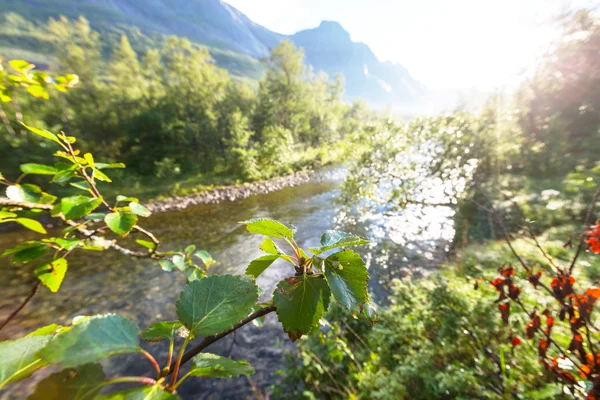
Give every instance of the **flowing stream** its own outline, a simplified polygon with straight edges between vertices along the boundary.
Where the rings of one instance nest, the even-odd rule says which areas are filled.
[[[321,233],[327,229],[339,229],[369,237],[375,244],[358,250],[367,262],[371,279],[370,287],[378,302],[384,302],[390,278],[409,276],[426,276],[444,256],[448,242],[453,236],[452,211],[443,207],[408,207],[400,214],[388,215],[384,210],[361,216],[354,215],[338,205],[339,187],[344,175],[342,170],[328,170],[316,175],[309,183],[238,201],[219,204],[194,206],[181,211],[158,213],[143,221],[143,226],[157,235],[163,243],[163,249],[180,249],[191,243],[208,251],[220,263],[210,269],[216,273],[243,274],[248,262],[261,254],[259,247],[263,237],[251,235],[238,222],[254,217],[271,217],[297,226],[297,242],[304,248],[318,245]],[[175,303],[186,279],[180,272],[167,273],[161,270],[156,261],[131,259],[113,251],[106,251],[101,253],[75,252],[69,257],[69,269],[59,293],[52,293],[43,287],[27,307],[0,333],[0,340],[17,338],[35,329],[53,322],[69,324],[74,316],[114,312],[132,319],[142,328],[158,320],[176,320]],[[276,371],[284,367],[282,351],[293,346],[282,331],[275,314],[270,314],[261,328],[250,324],[237,331],[234,344],[232,335],[209,347],[207,351],[226,356],[231,351],[231,358],[248,360],[257,372],[252,377],[227,380],[189,378],[178,390],[183,399],[235,399],[253,397],[253,390],[268,394],[269,388],[278,378]],[[8,258],[0,258],[1,277],[0,319],[4,319],[29,292],[34,283],[33,265],[17,266],[10,264]],[[107,376],[150,374],[152,367],[142,355],[124,355],[102,361]],[[266,291],[263,299],[268,299],[277,282],[292,273],[290,266],[283,263],[276,263],[258,278],[258,285]],[[24,240],[34,239],[36,234],[20,230],[0,235],[0,252]],[[32,390],[32,382],[10,385],[0,392],[0,399],[25,398]],[[143,345],[163,364],[168,356],[166,342]],[[37,381],[57,369],[48,368],[33,375]]]

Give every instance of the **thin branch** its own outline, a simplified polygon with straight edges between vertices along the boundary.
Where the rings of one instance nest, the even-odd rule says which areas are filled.
[[[207,347],[233,332],[252,321],[275,311],[276,307],[272,305],[256,311],[235,325],[231,329],[215,335],[205,337],[200,343],[189,350],[182,356],[181,364],[184,364],[192,358],[203,351]],[[176,363],[170,365],[168,376],[174,368]]]
[[[32,299],[39,289],[41,282],[42,281],[38,281],[33,287],[31,292],[19,307],[15,310],[5,319],[0,326],[0,330],[2,330],[29,302]]]
[[[148,359],[155,369],[157,375],[156,375],[158,380],[159,379],[161,375],[161,371],[158,363],[154,357],[148,352],[142,349],[140,349],[140,352]]]

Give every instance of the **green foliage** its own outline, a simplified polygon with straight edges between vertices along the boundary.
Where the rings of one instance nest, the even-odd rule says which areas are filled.
[[[39,354],[44,361],[54,364],[59,364],[64,367],[74,367],[97,361],[112,355],[139,352],[139,330],[136,324],[125,318],[112,314],[101,316],[87,318],[73,326],[70,330],[60,334],[44,347]]]
[[[38,369],[45,367],[48,364],[40,358],[37,353],[46,346],[51,339],[51,336],[30,336],[21,338],[14,341],[8,341],[0,342],[0,350],[3,355],[0,365],[0,388],[4,387],[6,384],[27,378]]]
[[[66,259],[62,258],[58,258],[48,262],[40,264],[36,268],[34,272],[40,281],[45,285],[53,292],[57,292],[61,285],[67,270],[67,263]]]
[[[180,320],[193,337],[212,335],[229,329],[251,312],[258,298],[258,288],[254,282],[247,277],[240,277],[229,275],[216,275],[193,281],[187,285],[181,293],[177,305],[177,313]]]
[[[351,312],[357,315],[362,313],[364,305],[368,302],[368,296],[366,284],[369,278],[368,274],[363,261],[359,255],[350,250],[343,250],[328,257],[324,260],[323,267],[323,271],[335,299],[341,303]]]
[[[105,376],[101,366],[98,364],[86,364],[76,368],[71,368],[63,369],[61,372],[52,374],[38,383],[34,393],[27,399],[34,400],[60,400],[64,399],[83,400],[97,396],[102,388],[102,384],[105,380]]]
[[[244,375],[250,375],[254,373],[254,369],[245,361],[235,361],[228,358],[218,356],[213,354],[206,353],[202,353],[193,358],[189,374],[192,376],[201,377],[227,378]]]
[[[295,341],[316,327],[323,313],[329,307],[330,290],[328,284],[323,278],[312,275],[301,275],[303,276],[292,277],[282,281],[278,284],[273,297],[274,304],[277,306],[277,314],[280,322],[292,341]]]

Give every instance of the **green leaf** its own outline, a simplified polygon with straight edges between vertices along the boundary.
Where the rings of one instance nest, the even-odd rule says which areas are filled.
[[[153,250],[156,246],[153,242],[139,239],[135,241],[137,242],[136,243],[151,250]]]
[[[328,250],[339,247],[346,246],[352,246],[368,244],[368,241],[358,236],[339,231],[333,230],[328,230],[323,233],[321,238],[321,242],[322,246],[318,248],[308,248],[313,254],[318,255]]]
[[[198,250],[193,254],[197,257],[203,262],[206,267],[207,268],[216,263],[216,262],[209,253],[204,250]]]
[[[85,217],[86,220],[103,220],[105,216],[105,214],[103,213],[91,213],[86,216]]]
[[[261,250],[267,253],[274,255],[280,254],[284,254],[274,242],[271,238],[265,238],[260,247]]]
[[[97,169],[119,169],[127,167],[122,163],[95,163],[96,170]]]
[[[0,342],[0,377],[0,389],[2,389],[6,384],[27,378],[37,370],[49,365],[36,354],[45,347],[53,337],[45,334],[45,336],[27,336],[17,340]]]
[[[67,238],[68,239],[60,238],[50,238],[48,239],[44,239],[42,240],[46,243],[53,243],[68,251],[76,247],[81,243],[81,239],[77,239]]]
[[[185,270],[188,283],[191,282],[198,280],[203,279],[206,275],[205,271],[195,267],[190,267]]]
[[[180,397],[176,394],[166,392],[159,384],[152,386],[146,386],[101,396],[96,399],[100,400],[176,400]]]
[[[94,169],[92,174],[94,178],[104,182],[112,182],[112,180],[105,174],[100,170],[98,169]]]
[[[41,223],[35,220],[27,218],[16,218],[14,221],[18,223],[28,229],[38,233],[44,234],[48,233],[47,232]]]
[[[75,369],[71,368],[65,369],[58,373],[51,374],[46,378],[38,383],[33,394],[28,397],[28,400],[86,400],[94,398],[103,388],[102,384],[105,380],[105,376],[101,365],[97,364],[86,364]]]
[[[83,217],[89,214],[102,204],[102,198],[95,198],[87,196],[77,195],[76,196],[66,197],[61,199],[60,208],[60,212],[68,219],[75,219]]]
[[[356,315],[361,313],[363,305],[368,301],[368,295],[367,282],[369,278],[364,262],[358,254],[350,250],[345,250],[331,255],[324,260],[324,273],[334,298],[345,306],[351,312]]]
[[[130,201],[129,206],[132,212],[137,215],[143,217],[148,217],[152,214],[151,213],[147,208],[140,204],[136,202],[131,202]]]
[[[295,227],[286,225],[278,221],[272,219],[266,218],[255,218],[250,220],[241,222],[239,223],[246,224],[246,229],[251,233],[259,234],[271,237],[278,238],[282,238],[293,239],[293,235]]]
[[[0,211],[0,220],[8,218],[12,218],[17,217],[17,214],[15,213],[3,211]]]
[[[55,134],[46,130],[36,128],[25,125],[27,124],[21,123],[24,127],[33,133],[44,138],[52,141],[62,146],[62,144],[58,138]]]
[[[29,163],[20,165],[21,172],[28,174],[49,175],[55,175],[58,171],[57,169],[51,166],[44,165],[42,164]]]
[[[178,329],[182,327],[181,321],[173,321],[171,322],[160,322],[150,325],[147,329],[142,332],[141,337],[145,340],[151,342],[157,342],[161,341],[165,339],[170,339],[175,337]]]
[[[26,263],[30,261],[34,260],[45,255],[50,246],[37,241],[29,241],[20,244],[14,248],[5,250],[1,255],[4,256],[13,254],[12,263]]]
[[[80,181],[78,182],[74,182],[68,183],[72,186],[84,191],[90,191],[91,188],[88,182],[86,181]]]
[[[95,165],[93,155],[90,153],[85,153],[84,155],[84,159],[85,159],[87,163],[91,168],[95,168]]]
[[[56,199],[56,197],[47,193],[44,193],[39,186],[34,185],[30,184],[26,184],[22,185],[13,185],[9,186],[6,190],[6,194],[8,198],[14,201],[23,202],[31,202],[45,204],[52,204]]]
[[[189,283],[182,291],[176,306],[179,319],[190,331],[193,336],[206,336],[222,332],[230,328],[249,314],[258,298],[258,288],[251,278],[244,276],[222,275],[214,275]]]
[[[317,326],[321,317],[328,307],[330,295],[330,291],[326,281],[320,277],[312,275],[302,275],[288,278],[280,282],[275,290],[273,298],[279,320],[282,324],[284,330],[288,335],[292,341],[299,339],[302,335],[307,333]]]
[[[138,220],[137,216],[130,214],[118,212],[114,212],[106,215],[104,220],[107,225],[112,231],[121,236],[126,236],[136,224]]]
[[[94,316],[76,324],[68,331],[58,335],[38,354],[46,361],[53,364],[59,364],[65,367],[72,367],[100,360],[109,356],[117,354],[135,353],[140,351],[138,336],[139,330],[135,323],[125,318],[112,314],[100,316]]]
[[[128,197],[121,195],[117,195],[116,200],[117,203],[122,202],[139,202],[139,200],[137,198],[133,197]]]
[[[63,257],[58,259],[41,264],[35,269],[35,274],[41,282],[49,288],[53,292],[57,292],[60,287],[66,273],[67,267],[67,261]]]
[[[192,365],[190,369],[190,375],[198,377],[229,378],[239,376],[245,376],[254,374],[254,370],[247,361],[235,361],[231,359],[208,353],[200,353],[192,359]]]
[[[251,261],[245,272],[245,274],[256,278],[260,275],[276,260],[281,257],[278,255],[267,255],[260,257]]]
[[[189,256],[192,252],[196,250],[196,246],[192,244],[193,245],[188,245],[184,250],[185,253]]]
[[[176,266],[172,261],[165,259],[159,260],[159,262],[162,269],[168,272],[169,272],[173,271],[176,267]]]
[[[175,255],[172,257],[172,261],[177,268],[182,271],[185,271],[188,267],[188,265],[186,263],[185,257],[184,257],[180,255]]]
[[[32,336],[44,336],[51,335],[53,336],[63,331],[70,329],[70,327],[66,327],[59,325],[55,324],[51,324],[40,328],[28,334],[27,337]]]
[[[24,60],[20,60],[14,59],[16,60],[11,60],[9,61],[9,65],[17,71],[23,73],[25,73],[29,71],[35,67],[35,65],[28,62]]]
[[[33,96],[33,97],[40,98],[47,100],[49,99],[49,94],[45,88],[39,85],[29,85],[27,88],[27,92]]]

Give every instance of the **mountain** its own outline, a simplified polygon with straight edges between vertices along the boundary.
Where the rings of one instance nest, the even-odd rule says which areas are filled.
[[[16,55],[40,62],[51,62],[49,45],[39,33],[39,27],[51,17],[62,15],[72,18],[82,15],[88,19],[93,28],[101,32],[105,41],[114,42],[121,33],[127,33],[135,49],[144,49],[168,35],[186,37],[192,41],[208,47],[219,66],[229,69],[234,75],[259,79],[262,69],[258,60],[283,39],[288,38],[304,49],[306,62],[316,71],[323,71],[332,76],[337,73],[345,74],[347,98],[362,98],[376,105],[390,104],[394,105],[418,103],[426,92],[425,87],[417,81],[400,65],[379,61],[366,44],[353,42],[348,34],[338,22],[324,21],[317,28],[304,30],[290,36],[275,33],[252,21],[244,14],[222,0],[0,0],[0,17],[4,18],[0,27],[0,53],[12,58]]]

